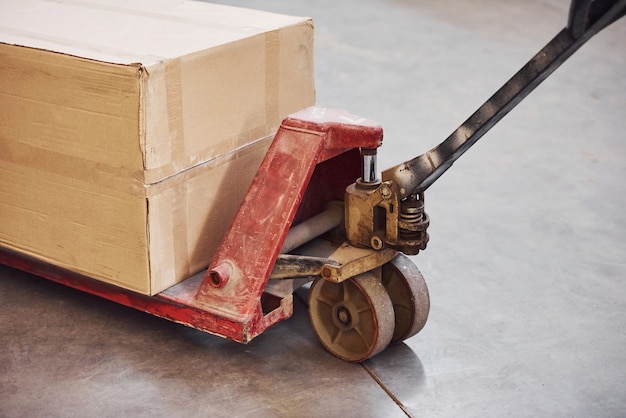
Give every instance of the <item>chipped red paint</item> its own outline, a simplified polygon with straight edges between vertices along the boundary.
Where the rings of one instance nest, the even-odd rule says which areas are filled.
[[[196,275],[154,296],[144,295],[70,272],[8,250],[0,249],[0,263],[4,264],[166,319],[244,343],[249,341],[270,326],[291,316],[293,309],[293,295],[285,296],[277,306],[264,314],[261,296],[281,247],[291,225],[303,221],[320,212],[331,200],[343,200],[344,189],[359,176],[361,160],[358,148],[377,148],[382,143],[382,127],[378,124],[338,110],[312,107],[288,116],[281,125],[234,219],[210,265],[206,275]]]
[[[234,320],[243,321],[249,330],[263,329],[272,324],[261,314],[260,298],[282,245],[310,182],[316,165],[356,147],[377,148],[382,142],[382,127],[376,123],[354,116],[342,111],[323,108],[309,108],[290,116],[284,120],[209,268],[208,272],[195,297],[208,307],[219,307],[219,314]]]

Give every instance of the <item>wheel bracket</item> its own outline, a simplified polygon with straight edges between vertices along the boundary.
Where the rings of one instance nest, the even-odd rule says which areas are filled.
[[[363,273],[372,270],[385,264],[393,259],[397,256],[398,251],[388,248],[377,251],[372,249],[358,248],[352,246],[345,242],[331,255],[327,258],[336,261],[336,264],[326,264],[322,267],[321,274],[322,278],[332,282],[339,283]]]

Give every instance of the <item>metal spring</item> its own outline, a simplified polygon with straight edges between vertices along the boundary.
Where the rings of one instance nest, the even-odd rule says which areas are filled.
[[[399,231],[401,239],[408,240],[423,240],[423,235],[429,223],[428,217],[424,211],[424,204],[423,197],[421,194],[418,200],[417,196],[411,196],[401,203],[401,211],[399,215],[400,227]]]

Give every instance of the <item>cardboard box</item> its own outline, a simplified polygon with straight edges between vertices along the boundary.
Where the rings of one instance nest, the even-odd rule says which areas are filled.
[[[25,0],[3,4],[0,16],[0,245],[67,269],[141,293],[155,294],[195,273],[208,265],[247,189],[281,120],[288,114],[314,104],[313,61],[313,26],[308,19],[190,1],[67,1]]]

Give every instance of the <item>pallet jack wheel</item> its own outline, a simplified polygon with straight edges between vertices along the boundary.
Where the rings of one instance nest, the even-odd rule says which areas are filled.
[[[351,362],[362,362],[385,349],[391,341],[394,329],[394,313],[391,301],[380,280],[381,269],[376,269],[339,283],[331,282],[320,278],[314,281],[309,292],[309,306],[311,321],[314,329],[323,346],[336,357]]]
[[[391,342],[397,342],[405,340],[417,334],[424,326],[427,320],[430,308],[430,301],[428,289],[423,276],[415,264],[405,255],[400,253],[392,260],[382,266],[382,282],[392,302],[395,315],[395,329]]]

